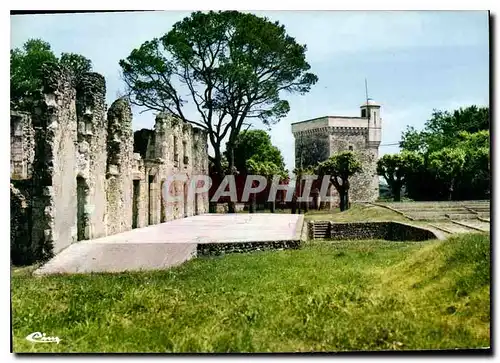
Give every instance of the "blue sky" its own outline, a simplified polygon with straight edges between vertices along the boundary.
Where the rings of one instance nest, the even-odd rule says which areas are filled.
[[[446,12],[424,11],[420,12],[404,11],[385,12],[381,11],[262,11],[254,13],[284,24],[289,34],[308,47],[307,56],[312,71],[320,78],[309,94],[288,96],[292,111],[271,130],[272,142],[281,149],[288,168],[292,171],[294,164],[293,136],[290,127],[292,122],[328,115],[356,116],[365,97],[364,78],[368,79],[369,96],[382,105],[382,145],[397,142],[408,124],[421,129],[434,109],[450,110],[473,104],[487,106],[489,101],[489,65],[488,12],[450,11]],[[107,104],[111,104],[125,88],[120,78],[119,61],[144,42],[167,33],[173,24],[189,14],[189,12],[168,11],[155,12],[37,15],[11,16],[11,48],[19,47],[30,38],[40,38],[50,43],[55,53],[68,52],[80,53],[92,60],[95,71],[104,75],[107,83]],[[139,109],[134,109],[133,128],[137,129],[154,126],[154,115],[150,112],[139,114]],[[381,146],[381,154],[398,152],[397,146]],[[257,123],[254,128],[263,128]]]

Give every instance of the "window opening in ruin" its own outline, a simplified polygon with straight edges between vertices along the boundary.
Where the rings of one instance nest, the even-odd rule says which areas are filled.
[[[374,111],[374,120],[376,120],[377,116],[376,111]]]
[[[174,136],[173,138],[174,142],[173,140],[174,148],[174,161],[178,161],[178,151],[177,142],[178,144],[177,136]]]
[[[199,214],[198,209],[198,200],[199,194],[194,194],[194,204],[195,202],[194,209],[194,214],[197,215]]]
[[[140,190],[140,180],[133,180],[133,192],[132,213],[132,228],[136,228],[138,227],[139,207],[138,209]]]
[[[185,141],[183,141],[183,162],[184,164],[188,164],[189,161],[187,153],[187,142]]]
[[[161,186],[160,192],[161,196],[160,201],[161,199],[161,204],[160,219],[160,223],[162,223],[166,222],[166,214],[165,207],[166,209],[165,202],[164,197],[163,197],[165,181],[162,181]]]
[[[350,152],[351,151],[353,150],[353,146],[351,144],[349,147]]]
[[[362,109],[361,112],[361,117],[366,117],[366,109]]]
[[[148,185],[148,225],[152,225],[153,223],[153,188],[154,176],[150,175],[149,174]]]
[[[88,217],[86,211],[88,204],[88,185],[83,177],[77,177],[77,241],[85,240],[89,239],[88,230]]]
[[[187,183],[184,183],[184,217],[188,217],[188,190]]]

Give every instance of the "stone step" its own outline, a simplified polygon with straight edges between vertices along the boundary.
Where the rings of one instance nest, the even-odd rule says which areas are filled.
[[[448,213],[440,211],[431,211],[433,212],[425,211],[420,211],[422,212],[405,213],[406,215],[413,216],[427,216],[431,217],[436,216],[444,216]]]
[[[466,208],[462,207],[453,207],[414,207],[412,208],[396,209],[405,212],[422,212],[427,211],[431,212],[436,211],[468,211]]]
[[[490,224],[486,222],[480,221],[476,219],[477,220],[471,220],[461,221],[463,220],[457,221],[457,222],[476,231],[481,231],[488,232],[490,229]]]
[[[442,229],[451,234],[458,233],[470,233],[475,231],[474,229],[451,222],[436,222],[429,225]]]
[[[490,211],[490,207],[483,207],[485,208],[481,207],[483,208],[469,208],[472,210],[476,212],[488,212]]]
[[[455,202],[444,201],[440,202],[404,202],[396,203],[398,202],[388,203],[380,203],[380,204],[399,210],[422,209],[427,209],[460,208],[466,207],[475,208],[489,208],[490,204],[489,201],[457,201]]]
[[[460,209],[462,210],[445,210],[441,211],[447,214],[475,214],[475,212],[470,210],[464,209]]]
[[[409,216],[414,220],[448,220],[449,218],[444,215],[440,214],[438,215],[431,216],[427,215],[423,215]]]
[[[457,207],[461,207],[466,204],[462,203],[456,202],[407,202],[405,203],[381,203],[379,204],[387,205],[391,207],[399,209],[399,208],[403,209],[404,208],[434,208]],[[471,203],[470,203],[470,205],[476,205]]]
[[[477,219],[477,214],[471,214],[473,213],[467,214],[460,214],[455,213],[451,214],[447,214],[447,217],[450,219]]]

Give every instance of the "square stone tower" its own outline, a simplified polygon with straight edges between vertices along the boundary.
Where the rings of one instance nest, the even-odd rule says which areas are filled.
[[[361,112],[361,117],[339,116],[326,116],[304,121],[293,123],[292,130],[295,140],[295,167],[309,167],[325,160],[336,153],[343,151],[354,151],[362,162],[362,172],[350,178],[350,201],[373,201],[377,199],[379,194],[379,179],[376,172],[376,166],[381,138],[382,120],[380,116],[380,105],[371,99],[360,106]]]

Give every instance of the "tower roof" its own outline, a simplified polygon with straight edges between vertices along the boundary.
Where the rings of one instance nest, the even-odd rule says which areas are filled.
[[[373,106],[379,106],[381,105],[377,103],[377,102],[370,98],[368,98],[366,102],[361,105],[360,107]]]

